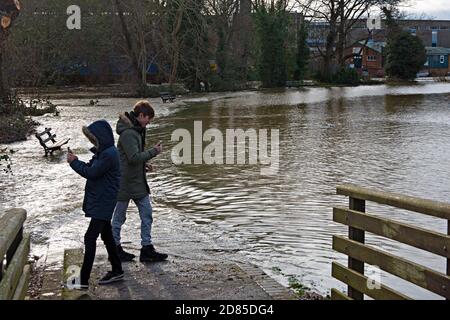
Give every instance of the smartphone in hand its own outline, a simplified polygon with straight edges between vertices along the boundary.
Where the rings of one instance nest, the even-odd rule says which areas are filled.
[[[159,155],[162,151],[162,141],[159,141],[158,144],[155,145],[155,147]]]

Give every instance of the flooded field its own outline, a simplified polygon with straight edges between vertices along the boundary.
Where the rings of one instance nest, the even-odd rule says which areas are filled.
[[[164,146],[164,153],[152,162],[156,172],[149,174],[154,204],[156,243],[179,237],[184,233],[170,233],[171,225],[189,228],[207,244],[225,244],[231,250],[222,252],[225,259],[243,258],[256,264],[287,286],[289,275],[325,295],[331,287],[344,288],[343,284],[331,278],[331,261],[346,263],[346,257],[333,251],[331,247],[332,235],[345,235],[348,229],[332,221],[332,206],[347,205],[347,198],[335,195],[336,185],[348,183],[448,202],[450,192],[450,84],[429,83],[412,86],[374,86],[350,88],[312,89],[212,94],[186,98],[174,104],[163,104],[156,99],[152,100],[157,116],[148,131],[147,143],[151,145],[162,139]],[[0,201],[2,207],[24,207],[28,212],[27,228],[32,234],[32,254],[43,255],[50,246],[55,250],[81,245],[87,222],[81,211],[84,183],[67,165],[64,152],[46,159],[36,138],[31,137],[26,141],[7,146],[17,152],[13,154],[13,175],[1,174]],[[279,129],[279,172],[273,176],[260,175],[261,165],[173,165],[170,151],[177,143],[170,140],[174,130],[182,128],[193,132],[194,121],[202,121],[203,129]],[[89,100],[55,100],[61,112],[57,118],[51,115],[36,118],[42,125],[39,130],[49,126],[61,137],[71,137],[70,146],[84,161],[89,159],[89,143],[81,133],[81,126],[100,118],[107,119],[114,128],[119,113],[130,110],[135,99],[101,99],[97,106],[89,106]],[[368,235],[367,242],[445,273],[445,259],[414,248]],[[367,210],[377,214],[446,233],[446,221],[421,215],[369,204]],[[434,295],[394,277],[383,275],[383,281],[415,298],[437,298]],[[139,218],[133,205],[123,236],[139,248]],[[157,238],[161,228],[165,230],[164,237]]]

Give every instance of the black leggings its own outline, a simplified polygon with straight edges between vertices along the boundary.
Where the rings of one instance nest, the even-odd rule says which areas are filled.
[[[81,284],[88,284],[96,253],[96,242],[99,235],[105,244],[112,267],[112,272],[122,272],[122,268],[121,263],[113,237],[112,232],[111,222],[92,218],[88,228],[84,237],[85,248],[84,259],[80,275]]]

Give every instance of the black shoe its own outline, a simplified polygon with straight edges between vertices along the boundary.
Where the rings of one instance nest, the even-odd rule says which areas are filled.
[[[98,284],[101,285],[109,284],[115,282],[122,281],[124,278],[124,273],[123,271],[121,272],[122,273],[109,271],[101,280],[99,280]]]
[[[118,245],[117,248],[118,255],[122,263],[123,262],[128,262],[132,261],[135,257],[135,255],[127,252],[123,250],[122,246],[120,245]]]
[[[145,246],[141,248],[140,255],[140,261],[143,262],[155,262],[167,260],[168,256],[167,254],[159,253],[154,249],[153,245],[148,245],[150,246]]]

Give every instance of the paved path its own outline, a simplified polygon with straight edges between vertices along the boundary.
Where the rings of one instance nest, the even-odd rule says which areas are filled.
[[[201,261],[178,256],[171,256],[168,261],[155,263],[141,263],[137,261],[123,264],[125,275],[124,281],[100,287],[96,282],[111,268],[105,255],[97,256],[91,277],[89,290],[85,291],[62,289],[61,283],[66,283],[72,269],[82,264],[82,249],[65,250],[64,261],[64,270],[49,270],[45,272],[43,289],[40,299],[63,299],[70,300],[79,299],[114,300],[250,300],[295,299],[295,295],[268,276],[258,268],[249,264],[208,260]]]
[[[220,300],[231,300],[235,299],[250,300],[285,299],[296,299],[295,295],[290,291],[265,274],[261,269],[251,264],[235,245],[222,237],[216,241],[211,240],[209,236],[197,230],[195,225],[190,225],[186,222],[170,221],[166,218],[160,219],[155,234],[157,239],[156,248],[161,251],[170,254],[167,262],[143,264],[139,262],[138,257],[132,263],[124,263],[125,278],[124,282],[99,287],[96,282],[111,268],[106,258],[106,250],[99,239],[96,259],[91,278],[90,290],[81,297],[92,299],[172,299],[201,300],[205,299]],[[68,269],[72,266],[81,266],[82,260],[82,249],[66,249],[64,255],[49,244],[47,258],[42,262],[43,268],[43,281],[40,299],[80,299],[80,291],[61,290],[61,284],[65,282],[62,274],[70,275]],[[126,250],[139,256],[139,234],[130,230],[126,232],[129,243],[123,244]],[[82,243],[76,246],[82,247]]]

